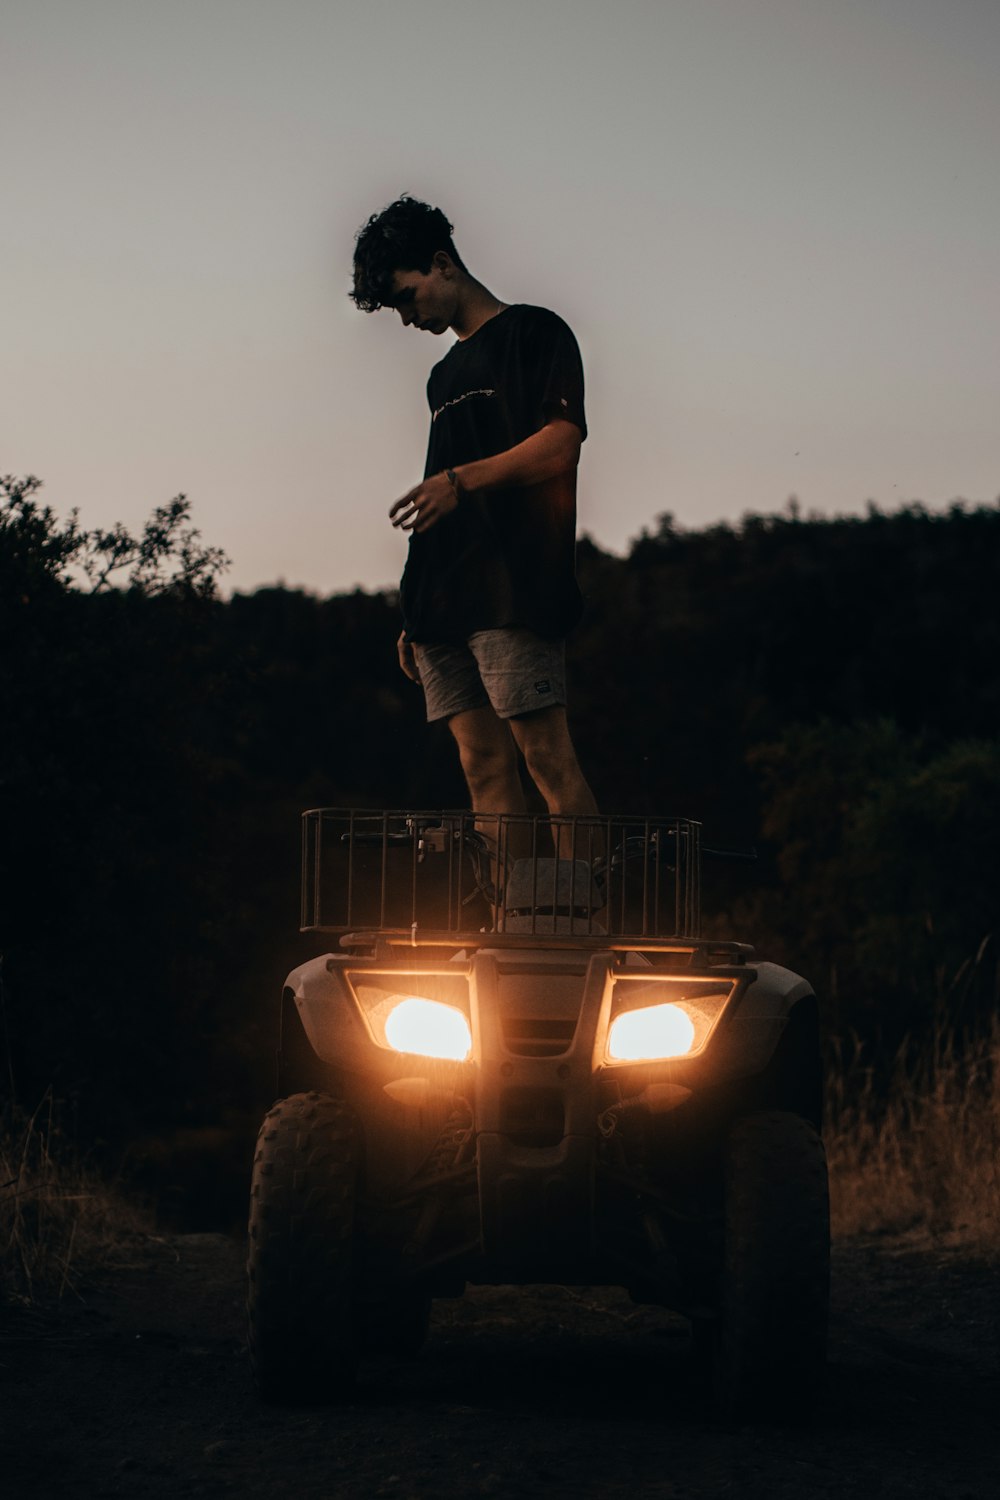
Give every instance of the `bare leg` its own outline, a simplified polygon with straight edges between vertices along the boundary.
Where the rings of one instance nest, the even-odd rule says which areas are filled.
[[[598,817],[597,803],[579,765],[569,732],[565,707],[552,706],[510,720],[514,739],[524,756],[529,774],[545,800],[551,818],[574,815]],[[569,838],[568,832],[555,840],[557,858],[574,857],[592,860],[603,852],[603,831],[598,825],[588,835],[578,828],[576,838]],[[568,841],[577,847],[559,848]]]
[[[526,815],[526,806],[519,773],[517,751],[509,727],[488,706],[451,716],[449,726],[458,746],[461,763],[476,817],[476,829],[486,840],[491,850],[492,879],[496,885],[501,854],[504,863],[530,853],[531,838],[527,823],[501,825],[498,815]]]
[[[520,814],[525,813],[525,802],[518,769],[515,745],[507,726],[489,706],[460,713],[449,718],[449,727],[457,743],[462,768],[469,790],[475,813]]]
[[[598,815],[598,810],[595,798],[580,769],[569,733],[565,707],[552,706],[510,720],[514,738],[525,759],[529,773],[546,802],[550,815],[571,814]]]

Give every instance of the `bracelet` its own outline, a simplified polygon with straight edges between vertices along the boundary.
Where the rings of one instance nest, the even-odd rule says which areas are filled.
[[[461,501],[462,493],[455,471],[449,468],[444,471],[445,476],[451,486],[457,503]]]

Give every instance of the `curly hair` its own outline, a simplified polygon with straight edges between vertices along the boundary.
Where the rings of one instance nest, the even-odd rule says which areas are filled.
[[[430,270],[435,252],[445,251],[457,266],[464,268],[464,264],[456,252],[452,238],[453,227],[441,210],[403,194],[379,213],[371,216],[357,233],[354,257],[354,288],[348,295],[365,312],[374,312],[389,301],[392,278],[395,270],[415,270],[425,273]]]

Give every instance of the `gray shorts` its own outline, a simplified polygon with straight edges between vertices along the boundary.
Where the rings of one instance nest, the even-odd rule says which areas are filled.
[[[564,641],[548,641],[521,627],[506,627],[473,633],[464,645],[430,645],[414,643],[414,654],[425,696],[428,722],[449,718],[458,713],[491,705],[499,718],[508,719],[542,708],[566,704]]]

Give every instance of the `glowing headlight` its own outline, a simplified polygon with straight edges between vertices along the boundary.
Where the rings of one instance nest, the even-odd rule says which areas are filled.
[[[461,1010],[440,1002],[409,996],[393,1006],[384,1023],[384,1035],[387,1043],[395,1050],[422,1056],[462,1061],[469,1057],[472,1041],[468,1020]]]
[[[691,1016],[677,1004],[661,1004],[622,1013],[613,1021],[608,1034],[607,1050],[609,1058],[616,1061],[631,1061],[659,1059],[683,1056],[691,1051],[694,1045],[696,1032]]]
[[[467,975],[433,972],[410,974],[369,973],[353,970],[348,977],[360,1010],[375,1045],[397,1052],[447,1060],[464,1061],[471,1053],[471,1034],[468,1016],[469,990]]]

